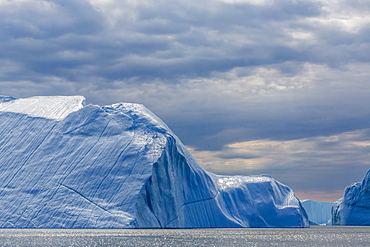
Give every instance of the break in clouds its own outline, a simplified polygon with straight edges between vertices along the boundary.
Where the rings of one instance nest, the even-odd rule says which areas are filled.
[[[0,94],[21,97],[36,95],[84,95],[91,104],[109,104],[122,101],[143,103],[167,123],[206,168],[217,173],[234,174],[254,174],[267,173],[302,193],[316,192],[336,193],[350,183],[361,180],[368,167],[370,104],[369,94],[370,58],[370,4],[366,1],[335,0],[331,1],[215,0],[198,1],[72,0],[6,0],[0,2]]]

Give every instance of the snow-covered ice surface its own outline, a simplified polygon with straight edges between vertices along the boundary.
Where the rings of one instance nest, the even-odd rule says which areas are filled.
[[[3,100],[0,100],[0,111],[19,113],[23,113],[32,116],[60,120],[64,119],[69,114],[82,108],[84,105],[85,98],[82,96],[37,96],[29,98],[23,99],[17,99],[10,97],[0,97]]]
[[[34,97],[26,99],[18,99],[0,96],[0,227],[5,228],[166,228],[221,227],[309,227],[308,220],[305,212],[291,189],[268,176],[219,176],[203,170],[180,141],[164,123],[142,105],[122,103],[102,107],[94,105],[83,106],[84,98],[80,96],[68,97]]]
[[[307,214],[311,225],[331,225],[331,217],[332,219],[331,212],[333,204],[334,203],[328,202],[323,202],[311,200],[302,200],[301,203]]]
[[[358,182],[346,187],[344,192],[344,196],[340,199],[334,203],[332,210],[332,215],[333,225],[363,225],[370,226],[370,170],[368,170],[362,182]]]

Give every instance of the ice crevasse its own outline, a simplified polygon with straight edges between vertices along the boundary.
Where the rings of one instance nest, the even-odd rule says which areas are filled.
[[[20,99],[0,96],[0,228],[184,228],[207,227],[309,227],[306,213],[290,188],[267,175],[255,176],[222,176],[204,171],[172,131],[156,116],[141,104],[119,103],[108,106],[86,105],[83,96],[42,96]]]

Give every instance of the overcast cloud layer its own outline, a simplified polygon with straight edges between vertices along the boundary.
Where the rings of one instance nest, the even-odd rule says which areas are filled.
[[[345,186],[362,179],[369,167],[370,133],[370,52],[370,2],[358,0],[298,1],[292,0],[210,0],[196,1],[158,0],[154,1],[140,0],[1,0],[0,5],[0,94],[21,97],[37,95],[84,95],[89,103],[104,105],[119,102],[141,102],[163,119],[192,151],[200,163],[210,171],[225,174],[269,174],[293,188],[301,199],[337,200]]]

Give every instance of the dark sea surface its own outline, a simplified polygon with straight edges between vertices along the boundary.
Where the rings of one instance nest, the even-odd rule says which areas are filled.
[[[321,246],[370,246],[370,227],[330,226],[315,226],[310,228],[241,228],[232,229],[228,228],[216,229],[135,229],[111,230],[97,230],[83,229],[79,230],[51,229],[0,229],[0,246],[112,246],[217,246]]]

